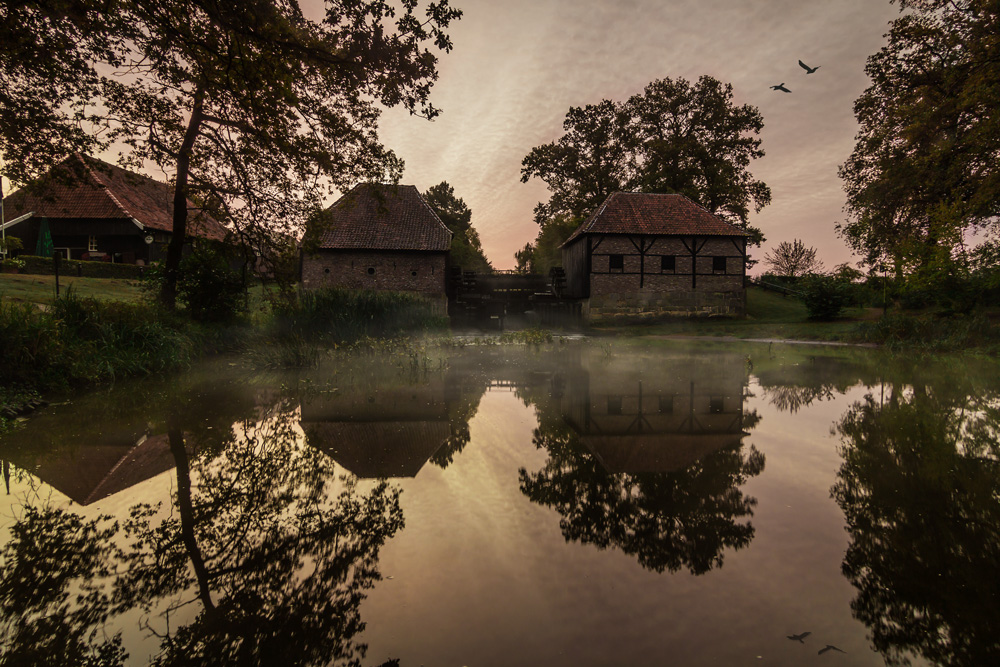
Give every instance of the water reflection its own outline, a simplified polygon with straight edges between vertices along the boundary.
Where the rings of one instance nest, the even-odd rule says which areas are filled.
[[[890,664],[908,664],[907,653],[911,651],[938,665],[975,665],[1000,664],[1000,615],[996,612],[1000,601],[1000,441],[1000,396],[994,376],[987,387],[969,387],[967,376],[961,380],[882,385],[848,410],[836,427],[842,439],[843,464],[831,493],[844,512],[851,540],[843,564],[843,573],[858,590],[851,610],[869,628],[871,642]]]
[[[176,473],[169,505],[135,504],[126,516],[87,518],[39,498],[27,503],[13,527],[0,564],[0,621],[5,639],[0,659],[5,664],[123,664],[126,658],[115,618],[132,610],[142,611],[141,627],[158,642],[150,664],[360,664],[367,648],[355,638],[364,627],[359,610],[366,591],[379,579],[378,558],[380,547],[404,525],[397,490],[382,482],[363,493],[350,478],[337,479],[330,457],[300,443],[294,403],[277,403],[251,417],[229,413],[227,429],[191,427],[188,400],[168,401],[160,419],[166,428],[166,445]]]
[[[636,558],[643,567],[658,572],[686,569],[697,575],[722,565],[725,549],[743,549],[754,537],[751,521],[756,500],[743,494],[740,486],[763,470],[765,457],[752,446],[744,447],[741,442],[760,417],[743,409],[748,376],[743,356],[725,354],[648,358],[632,356],[608,359],[593,355],[584,358],[579,366],[553,378],[552,392],[537,399],[539,426],[534,435],[534,445],[547,451],[549,458],[543,469],[534,473],[520,469],[520,490],[534,502],[551,507],[561,515],[560,526],[566,539],[603,548],[614,547]]]

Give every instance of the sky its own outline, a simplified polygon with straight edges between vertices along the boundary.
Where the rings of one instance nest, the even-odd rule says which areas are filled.
[[[852,103],[869,84],[864,68],[867,57],[884,46],[888,23],[898,15],[898,5],[881,0],[503,0],[451,0],[465,15],[449,29],[455,50],[441,56],[431,100],[443,113],[432,122],[393,109],[385,113],[380,126],[381,140],[406,161],[402,182],[424,190],[446,180],[470,207],[486,253],[496,269],[514,268],[513,253],[535,239],[538,229],[532,218],[534,205],[549,198],[543,181],[520,182],[521,161],[533,147],[559,139],[566,110],[605,99],[624,100],[655,79],[682,77],[692,82],[705,73],[734,86],[734,103],[755,105],[763,115],[762,147],[767,155],[751,164],[751,173],[771,186],[773,202],[750,219],[768,239],[752,256],[761,260],[777,243],[799,239],[816,248],[827,269],[854,259],[834,227],[844,219],[845,196],[837,171],[850,155],[858,128]],[[798,60],[821,68],[810,76],[798,66]],[[792,91],[789,95],[768,88],[781,82]]]
[[[765,233],[766,243],[751,253],[758,260],[779,243],[801,238],[829,268],[856,259],[836,233],[836,224],[844,220],[844,193],[837,171],[851,153],[858,127],[853,114],[853,102],[869,84],[863,69],[868,56],[883,47],[889,22],[898,15],[898,6],[886,0],[522,0],[451,0],[465,15],[448,29],[454,44],[453,52],[440,54],[439,77],[431,92],[431,102],[443,112],[431,122],[397,109],[386,110],[380,122],[380,139],[406,161],[402,182],[423,191],[446,180],[470,208],[486,254],[496,269],[514,268],[514,252],[535,240],[534,205],[549,198],[545,184],[537,179],[520,183],[521,160],[536,146],[558,140],[567,109],[610,99],[622,102],[656,79],[682,77],[692,82],[705,73],[733,86],[735,103],[756,105],[763,117],[762,147],[767,155],[751,164],[752,175],[770,185],[773,201],[750,220]],[[322,0],[301,0],[307,15],[317,14]],[[820,69],[810,76],[797,65],[799,59]],[[780,82],[793,92],[787,94],[769,89]]]

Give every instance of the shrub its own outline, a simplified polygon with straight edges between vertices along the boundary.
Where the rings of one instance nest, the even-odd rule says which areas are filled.
[[[97,278],[137,279],[143,276],[146,267],[129,264],[115,263],[96,261],[60,260],[60,274]],[[35,275],[54,275],[54,258],[22,254],[18,257],[26,263],[22,272]]]
[[[233,269],[224,255],[213,249],[200,248],[181,261],[177,287],[178,301],[184,305],[190,317],[198,322],[231,322],[246,312],[246,295],[241,274]]]
[[[799,284],[799,289],[802,293],[802,299],[806,306],[810,319],[825,320],[835,319],[851,301],[851,285],[832,276],[818,275],[811,275],[802,279]]]

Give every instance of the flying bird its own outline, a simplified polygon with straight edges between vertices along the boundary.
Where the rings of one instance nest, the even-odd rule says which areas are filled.
[[[798,60],[798,64],[804,69],[805,69],[807,74],[812,74],[822,66],[811,67],[805,64],[802,60]]]
[[[843,653],[847,653],[846,652],[832,645],[826,645],[826,647],[820,650],[817,654],[821,655],[826,652],[831,650]]]
[[[800,643],[804,643],[804,639],[812,633],[808,631],[800,634],[787,636],[788,639],[797,641]]]
[[[788,89],[784,87],[784,82],[780,83],[780,84],[773,86],[770,87],[772,90],[785,92],[786,94],[792,92]]]

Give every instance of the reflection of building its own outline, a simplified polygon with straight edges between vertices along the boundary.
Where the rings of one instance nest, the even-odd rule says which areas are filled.
[[[741,358],[727,355],[721,358],[680,359],[668,368],[656,367],[603,365],[599,371],[600,384],[593,387],[587,370],[566,383],[568,391],[561,403],[564,419],[608,471],[613,473],[666,472],[684,469],[705,455],[722,449],[739,446],[744,433],[743,399],[746,376]]]
[[[43,452],[13,454],[10,461],[14,466],[30,472],[46,483],[81,505],[88,505],[136,485],[174,468],[175,460],[171,452],[166,433],[150,436],[105,438],[96,444],[77,444],[65,443],[48,448]]]
[[[373,386],[303,403],[301,407],[301,423],[310,444],[324,452],[349,471],[361,478],[414,477],[428,460],[447,440],[451,432],[444,380],[438,377],[427,383],[398,386]]]

